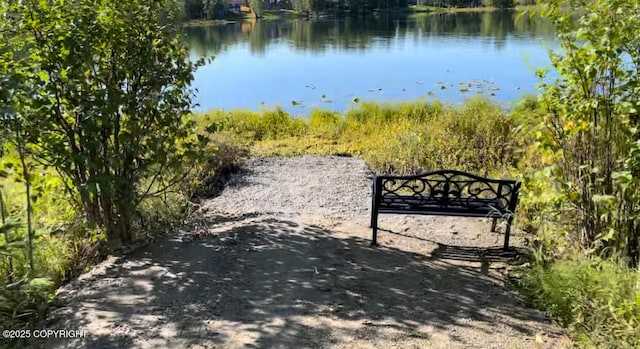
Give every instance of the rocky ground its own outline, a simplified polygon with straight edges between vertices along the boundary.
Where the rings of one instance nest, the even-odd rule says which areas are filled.
[[[290,159],[272,158],[250,160],[233,178],[220,196],[207,201],[185,227],[127,256],[109,258],[93,270],[61,289],[58,296],[60,307],[52,312],[47,324],[50,329],[82,329],[88,331],[85,338],[51,340],[35,344],[48,348],[448,348],[561,348],[570,344],[560,330],[549,323],[542,313],[525,307],[515,293],[505,287],[501,271],[514,259],[500,251],[502,234],[491,232],[487,220],[444,217],[380,216],[380,248],[370,247],[369,212],[372,174],[361,159],[342,157],[304,156]]]

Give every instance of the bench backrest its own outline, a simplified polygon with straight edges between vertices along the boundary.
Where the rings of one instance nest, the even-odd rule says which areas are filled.
[[[521,183],[513,180],[490,179],[459,171],[451,170],[441,170],[410,176],[394,176],[390,175],[376,176],[374,180],[374,203],[379,208],[411,209],[430,208],[436,208],[440,210],[465,211],[472,211],[490,208],[503,214],[515,211]]]

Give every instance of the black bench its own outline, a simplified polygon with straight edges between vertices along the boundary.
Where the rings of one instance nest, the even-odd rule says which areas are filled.
[[[510,230],[514,215],[521,183],[513,180],[500,180],[485,178],[459,171],[451,170],[442,170],[411,176],[376,176],[373,181],[371,228],[373,229],[372,245],[377,245],[378,215],[382,213],[387,214],[410,214],[476,217],[493,218],[491,231],[495,233],[497,219],[506,219],[507,223],[504,241],[504,249],[509,250],[509,242]]]

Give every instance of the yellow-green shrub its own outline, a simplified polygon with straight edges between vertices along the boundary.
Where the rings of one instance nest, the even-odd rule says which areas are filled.
[[[366,102],[344,114],[323,110],[314,110],[306,120],[293,118],[280,109],[260,113],[240,111],[223,112],[217,111],[197,116],[201,125],[207,123],[207,129],[212,136],[231,132],[245,140],[249,139],[261,155],[289,155],[307,153],[342,153],[361,156],[375,169],[382,172],[411,173],[419,171],[440,168],[452,168],[501,175],[517,164],[520,159],[517,150],[530,140],[520,131],[522,119],[504,111],[503,107],[493,102],[479,98],[473,98],[461,105],[445,105],[440,102],[430,102],[423,100],[395,104]],[[314,147],[309,144],[314,142],[320,146]]]
[[[194,118],[199,126],[203,126],[208,132],[213,133],[226,131],[231,132],[249,139],[254,140],[274,139],[282,137],[301,134],[305,131],[306,125],[302,120],[290,117],[286,112],[279,108],[262,112],[245,111],[241,110],[231,112],[226,112],[222,110],[215,110]]]
[[[340,135],[344,128],[345,124],[340,114],[336,112],[317,109],[313,110],[308,119],[308,123],[310,132],[316,135],[323,136],[330,138],[334,138]]]

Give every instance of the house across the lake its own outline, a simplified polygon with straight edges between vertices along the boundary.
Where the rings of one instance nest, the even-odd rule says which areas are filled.
[[[241,11],[241,7],[244,5],[245,1],[241,0],[228,0],[227,3],[227,7],[228,11],[235,13],[240,13]]]

